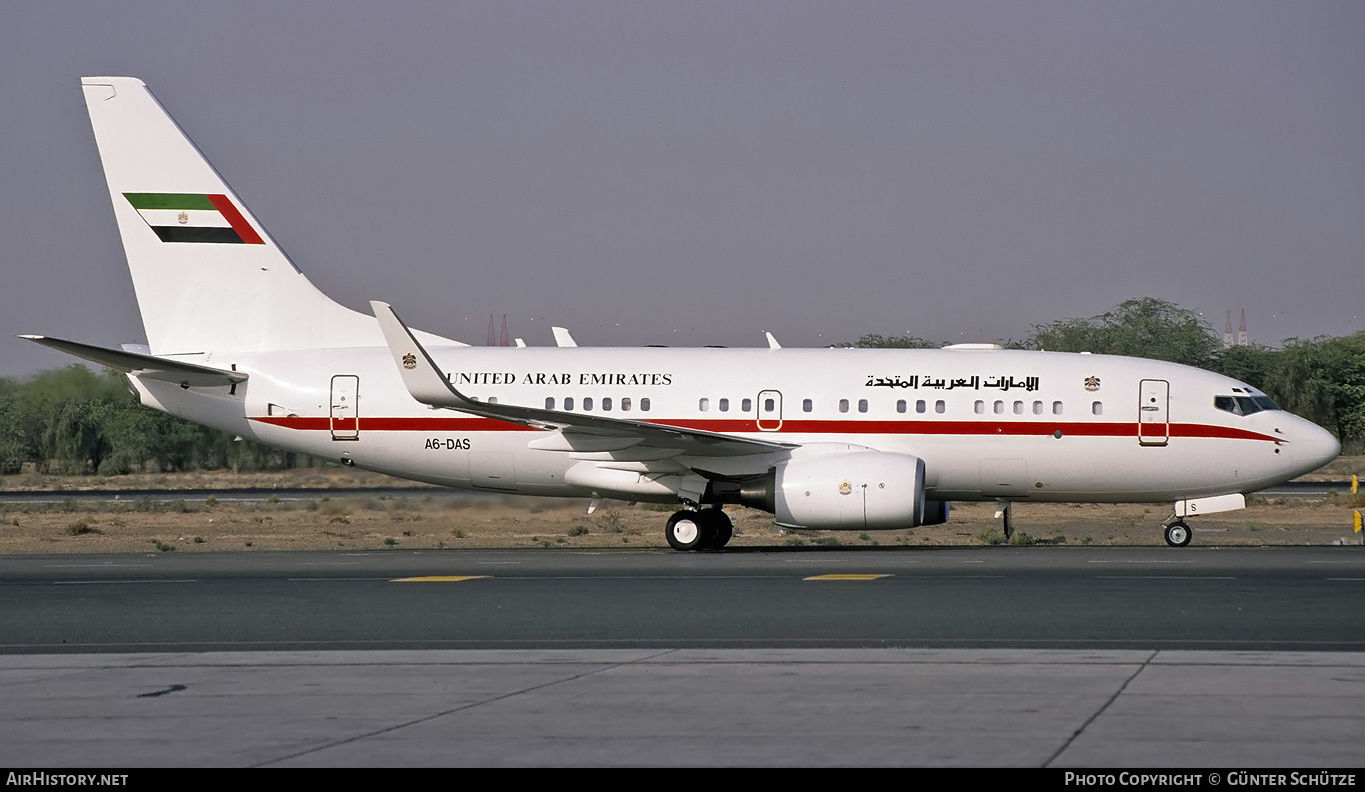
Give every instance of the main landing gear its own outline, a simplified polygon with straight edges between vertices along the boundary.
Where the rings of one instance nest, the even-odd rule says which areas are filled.
[[[733,536],[733,525],[729,517],[719,508],[707,508],[696,510],[684,510],[674,513],[666,523],[665,532],[667,541],[673,549],[682,551],[723,548]]]
[[[1188,524],[1182,519],[1173,515],[1168,521],[1163,523],[1165,540],[1169,546],[1176,547],[1184,547],[1190,544],[1192,532]]]

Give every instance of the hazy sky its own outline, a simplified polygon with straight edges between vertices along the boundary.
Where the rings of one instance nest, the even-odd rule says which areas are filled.
[[[491,313],[534,345],[551,344],[550,324],[568,325],[583,345],[762,345],[765,328],[788,346],[823,345],[877,332],[959,341],[1022,338],[1033,323],[1100,313],[1126,297],[1155,296],[1204,312],[1217,329],[1244,307],[1254,341],[1365,330],[1365,4],[1358,2],[697,2],[91,2],[0,2],[0,240],[0,376],[65,365],[68,358],[12,337],[28,331],[108,345],[144,339],[79,86],[81,75],[140,76],[316,285],[354,309],[383,298],[421,328],[482,345]]]

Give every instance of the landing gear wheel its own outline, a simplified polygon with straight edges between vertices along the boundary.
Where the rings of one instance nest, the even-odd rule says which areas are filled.
[[[1190,543],[1192,536],[1192,532],[1189,526],[1183,521],[1178,521],[1171,523],[1165,527],[1165,540],[1167,544],[1173,547],[1182,547],[1186,546]]]
[[[673,514],[666,523],[665,532],[666,539],[672,548],[679,551],[688,551],[697,549],[702,546],[706,537],[709,532],[705,530],[704,520],[699,518],[699,513],[691,510],[683,510]]]
[[[697,511],[697,515],[703,522],[704,532],[707,537],[703,544],[701,549],[722,549],[733,536],[733,525],[731,519],[720,508]]]

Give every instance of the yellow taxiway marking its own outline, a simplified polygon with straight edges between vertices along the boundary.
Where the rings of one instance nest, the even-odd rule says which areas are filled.
[[[469,580],[484,579],[490,578],[493,576],[483,575],[468,575],[466,576],[431,576],[402,578],[390,580],[390,582],[412,583],[431,582],[460,582]]]
[[[807,577],[802,580],[810,581],[869,581],[892,576],[889,574],[827,574],[822,575]]]

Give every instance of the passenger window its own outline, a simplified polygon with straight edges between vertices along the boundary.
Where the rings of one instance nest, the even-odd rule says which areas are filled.
[[[1024,402],[1020,401],[1015,401],[1013,404],[1013,410],[1014,414],[1019,415],[1024,414]]]
[[[1003,401],[998,400],[994,402],[993,408],[995,414],[1003,414],[1005,411],[1005,405]]]
[[[709,410],[709,398],[701,398],[699,401],[699,411],[705,412]]]
[[[803,399],[803,411],[808,413],[813,411],[813,401],[810,399]]]
[[[866,413],[868,410],[868,400],[864,399],[860,399],[858,403],[858,411],[861,413]]]
[[[650,411],[651,407],[651,401],[649,397],[644,397],[640,399],[640,407],[641,411]]]
[[[489,397],[487,401],[487,403],[492,404],[496,404],[499,402],[498,401],[497,397]]]
[[[555,410],[555,397],[547,397],[545,401],[545,409],[550,410]]]
[[[937,400],[935,404],[935,413],[942,414],[946,412],[946,404],[944,400]]]
[[[770,413],[775,411],[775,400],[770,398],[764,400],[764,411]]]
[[[1103,414],[1103,405],[1101,401],[1096,401],[1092,403],[1092,414],[1098,416]]]
[[[721,398],[718,402],[718,407],[719,411],[723,412],[727,412],[729,408],[729,402],[728,398]]]
[[[631,410],[631,397],[623,397],[621,400],[621,410],[627,412]]]
[[[601,406],[602,410],[607,412],[611,411],[612,407],[612,401],[611,397],[603,397],[602,399]]]
[[[1042,415],[1044,412],[1044,403],[1041,401],[1034,401],[1032,406],[1032,410],[1035,415]]]
[[[974,402],[974,412],[977,414],[985,414],[985,405],[984,401],[978,400]]]
[[[896,404],[896,409],[898,413],[905,413],[907,410],[907,402],[904,400],[898,400]]]
[[[1055,415],[1059,415],[1063,414],[1063,403],[1060,401],[1054,401],[1052,404],[1052,413]]]
[[[927,408],[927,404],[925,400],[917,400],[916,405],[916,412],[922,414],[926,412]]]
[[[574,401],[573,397],[564,397],[564,410],[569,411],[573,411],[574,407]]]
[[[582,407],[584,411],[591,411],[593,408],[593,399],[590,397],[584,397],[582,401]]]
[[[849,409],[849,401],[846,399],[841,399],[839,402],[839,411],[842,413],[847,413]]]
[[[750,412],[752,409],[752,400],[748,398],[742,400],[741,406],[741,410],[746,413]]]

